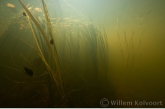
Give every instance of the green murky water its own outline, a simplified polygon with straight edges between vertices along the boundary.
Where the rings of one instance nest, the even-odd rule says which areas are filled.
[[[165,16],[164,11],[165,0],[79,0],[45,0],[47,11],[48,9],[48,18],[50,18],[50,25],[47,19],[46,21],[42,0],[24,0],[22,1],[32,15],[31,17],[28,12],[24,10],[19,0],[1,0],[0,3],[0,78],[0,93],[1,97],[0,102],[0,107],[164,107],[165,97],[164,75],[165,71],[165,47],[164,42],[165,38],[164,25],[164,20]],[[32,18],[33,16],[42,29],[39,28]],[[49,24],[52,30],[52,39]],[[43,32],[45,33],[46,39],[44,37]],[[39,46],[38,48],[36,40]]]

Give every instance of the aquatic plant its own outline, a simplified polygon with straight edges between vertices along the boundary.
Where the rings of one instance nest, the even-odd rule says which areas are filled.
[[[24,44],[29,47],[32,51],[38,55],[39,62],[44,64],[43,68],[39,70],[25,54],[19,52],[19,57],[21,57],[26,64],[26,66],[19,65],[18,66],[14,56],[10,53],[12,61],[13,61],[14,67],[10,67],[6,65],[1,64],[1,66],[10,69],[28,74],[29,77],[38,79],[43,76],[48,74],[48,78],[40,82],[48,82],[48,85],[51,102],[52,107],[55,103],[57,107],[61,104],[64,107],[67,103],[72,102],[74,98],[73,93],[79,93],[84,100],[89,95],[95,94],[96,87],[99,91],[102,84],[106,84],[98,81],[103,78],[107,78],[108,72],[108,53],[107,36],[105,30],[101,31],[94,25],[92,21],[86,22],[87,20],[82,19],[64,18],[50,18],[48,12],[47,7],[44,0],[42,0],[42,4],[43,8],[44,18],[39,18],[37,19],[33,12],[31,12],[28,8],[23,2],[22,0],[18,0],[22,6],[24,10],[21,11],[21,15],[20,19],[26,19],[24,23],[28,24],[27,32],[31,31],[33,39],[31,39],[32,43],[20,37],[22,33],[19,28],[15,31],[18,31],[18,37],[16,33],[8,36],[4,34],[6,40],[11,36]],[[15,83],[22,83],[11,78],[7,77],[5,78]],[[42,71],[39,76],[36,76],[37,71]],[[18,24],[18,17],[13,24]],[[7,33],[10,33],[9,29]],[[21,82],[26,84],[27,82]],[[11,24],[11,29],[13,26]],[[2,43],[7,44],[2,41]],[[37,64],[37,62],[34,63]]]
[[[47,68],[47,69],[51,76],[53,80],[57,86],[57,87],[59,90],[59,92],[63,94],[63,89],[61,77],[61,73],[60,71],[57,51],[55,45],[56,44],[52,44],[54,45],[55,54],[53,51],[46,35],[46,34],[39,23],[38,22],[30,12],[27,8],[22,1],[23,0],[19,0],[21,4],[25,10],[28,15],[32,20],[36,26],[40,31],[42,33],[42,37],[43,36],[47,46],[50,52],[52,57],[55,64],[56,71],[53,71],[49,66],[45,59],[44,54],[43,56],[43,52],[40,47],[38,40],[37,40],[33,29],[29,20],[30,19],[28,19],[30,27],[34,37],[34,39],[38,48],[39,52],[39,54],[41,58],[45,64]],[[53,34],[51,28],[50,19],[49,19],[45,3],[44,4],[44,0],[42,0],[43,8],[44,6],[44,11],[47,23],[47,26],[51,37],[53,40]]]
[[[139,40],[137,44],[135,44],[135,39],[134,41],[136,31],[133,31],[133,29],[130,36],[128,35],[127,34],[125,30],[124,31],[123,35],[119,35],[119,32],[117,28],[117,35],[119,43],[119,48],[121,53],[123,64],[124,67],[126,72],[132,72],[134,66],[135,60],[135,59],[141,57],[137,55],[139,49],[141,45],[141,41],[143,34],[145,30],[145,29],[143,30]]]

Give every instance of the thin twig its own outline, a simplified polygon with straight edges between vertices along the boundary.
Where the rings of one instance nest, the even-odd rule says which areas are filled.
[[[40,93],[41,89],[37,91],[37,93],[30,99],[33,99]]]
[[[10,54],[12,59],[15,66],[18,67],[15,62],[13,57],[10,51],[9,52]]]
[[[13,36],[16,38],[24,42],[33,49],[39,54],[37,50],[26,41],[16,36]]]
[[[4,78],[6,78],[13,82],[18,83],[22,83],[23,84],[28,82],[20,82],[10,79],[12,78],[6,77]]]
[[[22,71],[22,70],[14,68],[4,65],[0,64],[1,66],[11,69],[19,71],[23,72]]]
[[[27,58],[20,53],[20,56],[24,58],[27,62],[29,64],[32,66],[31,62],[30,61],[29,62]]]

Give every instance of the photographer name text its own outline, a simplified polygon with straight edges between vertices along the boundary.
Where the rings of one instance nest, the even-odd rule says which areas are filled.
[[[129,106],[133,105],[140,106],[163,106],[162,101],[149,101],[141,100],[143,101],[136,100],[133,102],[134,101],[130,101],[116,100],[111,100],[110,103],[112,106]]]

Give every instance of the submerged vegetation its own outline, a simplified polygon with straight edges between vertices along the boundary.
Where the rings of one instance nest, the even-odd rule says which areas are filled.
[[[43,95],[41,94],[45,95],[44,102],[49,101],[44,107],[78,107],[87,106],[94,107],[96,104],[99,105],[97,100],[100,100],[100,96],[101,97],[107,93],[106,84],[108,84],[108,52],[107,37],[106,33],[104,29],[102,31],[95,27],[92,21],[85,19],[79,20],[71,18],[50,18],[48,10],[45,1],[41,0],[42,6],[43,11],[39,11],[44,13],[44,17],[36,16],[31,10],[30,12],[29,3],[26,7],[22,0],[19,1],[23,8],[16,18],[12,21],[3,34],[0,38],[1,52],[1,57],[9,56],[9,58],[1,59],[0,67],[7,73],[3,75],[7,81],[11,81],[15,88],[21,87],[25,90],[22,93],[23,95],[30,90],[38,90],[30,99],[31,100]],[[10,93],[15,93],[10,91],[6,99],[11,98],[20,98],[17,93],[15,96],[10,95]],[[44,88],[36,89],[38,84],[42,84]],[[9,78],[9,72],[13,74]],[[12,45],[11,45],[13,41],[17,43]],[[29,75],[29,77],[26,77],[25,73]],[[95,103],[95,104],[88,102],[90,101]],[[25,95],[24,98],[29,97]],[[43,106],[38,105],[39,108]],[[93,101],[90,99],[93,98]]]
[[[154,0],[96,0],[6,0],[0,0],[0,66],[0,93],[1,97],[0,102],[0,107],[106,107],[105,103],[109,103],[108,107],[154,107],[139,102],[164,102],[165,95],[164,91],[165,87],[163,83],[165,79],[164,72],[165,58],[164,33],[164,20],[165,16],[163,14],[164,5],[162,0],[158,2]],[[153,105],[156,107],[163,107],[163,105]],[[124,105],[127,101],[132,105]],[[140,104],[139,105],[133,103],[136,101]]]

